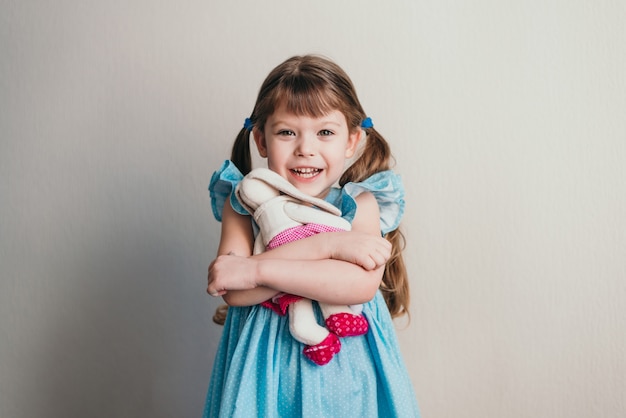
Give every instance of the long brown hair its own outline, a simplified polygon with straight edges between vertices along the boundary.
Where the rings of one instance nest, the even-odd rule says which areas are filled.
[[[254,109],[250,117],[251,124],[262,131],[268,118],[280,105],[285,104],[288,111],[292,113],[316,118],[324,115],[333,110],[340,110],[344,115],[351,133],[361,128],[361,123],[367,116],[358,99],[355,88],[347,74],[335,63],[323,57],[314,55],[304,55],[290,58],[272,70],[261,86]],[[408,313],[409,297],[409,286],[406,268],[402,255],[405,243],[401,230],[395,229],[384,236],[392,243],[392,254],[386,265],[381,286],[381,291],[393,318]],[[360,182],[378,172],[390,169],[393,160],[389,145],[380,133],[372,127],[365,129],[367,135],[365,144],[360,155],[344,173],[339,181],[340,187],[349,182]],[[243,127],[237,136],[232,149],[231,160],[244,175],[251,171],[250,136],[250,128]],[[223,324],[225,313],[224,307],[220,307],[213,318],[215,322]]]

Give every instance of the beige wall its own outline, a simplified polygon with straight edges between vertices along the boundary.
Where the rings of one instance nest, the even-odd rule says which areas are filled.
[[[626,415],[626,180],[626,58],[625,9],[621,2],[559,1],[358,1],[272,2],[32,1],[0,1],[0,417],[188,417],[200,415],[219,330],[209,319],[217,303],[204,295],[206,266],[215,252],[219,225],[212,219],[206,187],[211,173],[227,155],[231,140],[250,110],[261,80],[276,63],[296,53],[322,52],[339,62],[353,78],[365,108],[391,143],[407,187],[408,210],[404,223],[413,299],[411,324],[398,332],[424,417],[621,417]]]

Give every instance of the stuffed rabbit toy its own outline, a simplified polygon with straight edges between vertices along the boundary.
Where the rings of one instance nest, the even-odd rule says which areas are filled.
[[[259,230],[255,240],[253,253],[257,254],[277,247],[283,244],[323,232],[347,231],[351,229],[350,222],[340,217],[341,211],[333,205],[321,199],[309,196],[297,189],[285,179],[269,169],[257,168],[246,175],[238,185],[235,191],[237,199],[252,215]],[[340,349],[341,345],[338,337],[362,335],[368,331],[368,322],[361,313],[362,305],[335,305],[319,303],[326,327],[319,325],[316,319],[311,300],[294,295],[280,293],[270,300],[261,304],[284,316],[288,310],[291,335],[297,340],[305,344],[304,355],[316,364],[321,365],[327,364]]]

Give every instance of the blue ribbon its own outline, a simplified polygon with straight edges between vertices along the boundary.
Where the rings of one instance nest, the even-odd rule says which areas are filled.
[[[361,126],[364,129],[371,128],[374,126],[371,118],[369,117],[367,117],[362,121]]]
[[[244,122],[243,128],[247,130],[251,130],[253,126],[253,123],[250,118],[246,118]]]

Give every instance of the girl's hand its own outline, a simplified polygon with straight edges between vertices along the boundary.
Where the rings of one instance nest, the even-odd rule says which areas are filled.
[[[352,231],[350,232],[339,232],[326,234],[328,237],[331,258],[348,262],[359,265],[366,270],[374,270],[384,265],[391,255],[392,246],[390,242],[383,238],[364,232]]]
[[[210,264],[208,272],[208,282],[207,293],[212,296],[216,297],[225,295],[230,290],[247,290],[256,288],[258,285],[255,280],[257,275],[256,268],[257,262],[252,258],[237,256],[232,253],[225,255],[220,255]]]

